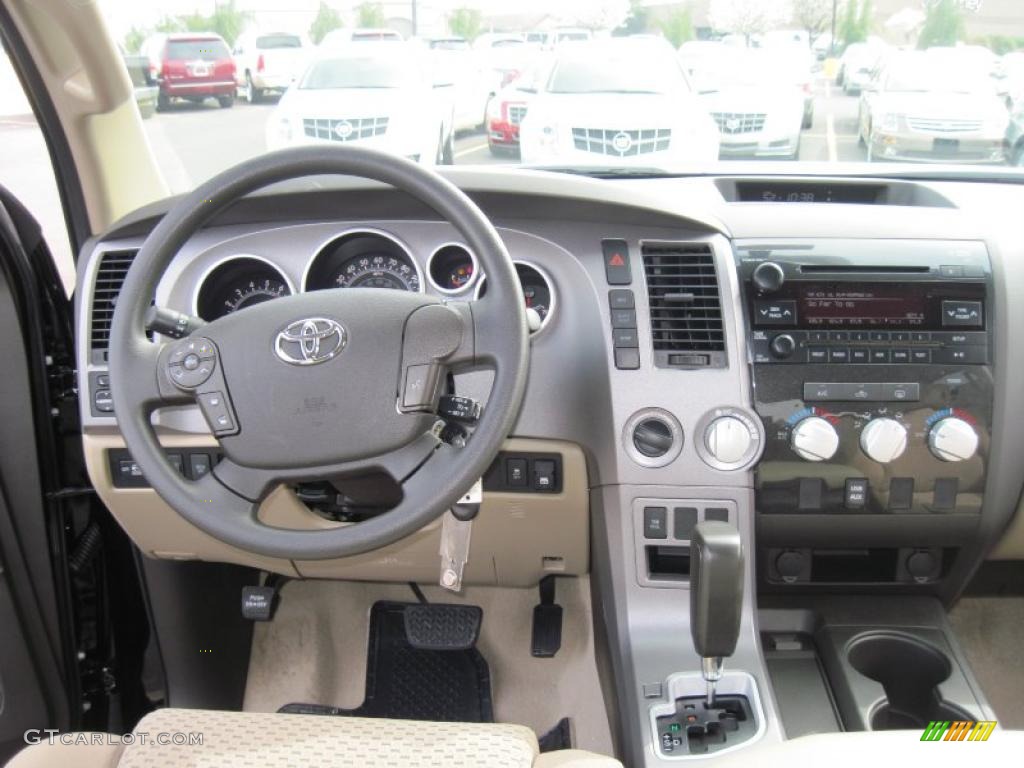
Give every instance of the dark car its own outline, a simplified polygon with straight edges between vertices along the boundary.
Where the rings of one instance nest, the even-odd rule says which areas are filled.
[[[228,44],[218,35],[213,33],[181,33],[155,36],[144,42],[142,52],[149,58],[151,70],[159,87],[158,109],[165,110],[174,98],[181,98],[198,104],[211,97],[216,98],[221,107],[232,107],[236,95],[235,66]]]

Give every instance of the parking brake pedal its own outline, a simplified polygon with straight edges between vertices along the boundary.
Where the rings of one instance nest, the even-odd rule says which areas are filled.
[[[271,621],[278,602],[278,591],[286,579],[270,574],[262,586],[243,586],[241,597],[241,610],[243,618],[254,621]]]
[[[547,658],[554,657],[561,647],[563,610],[561,606],[555,602],[555,577],[550,575],[543,578],[539,583],[540,598],[541,602],[534,607],[531,648],[531,652],[534,657]]]
[[[405,607],[403,612],[406,640],[415,649],[439,651],[450,650],[466,650],[472,648],[478,640],[482,621],[482,608],[472,605],[438,604],[413,604]]]

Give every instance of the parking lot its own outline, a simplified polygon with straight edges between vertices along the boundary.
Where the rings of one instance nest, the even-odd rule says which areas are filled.
[[[182,102],[146,121],[145,126],[160,165],[172,189],[179,191],[190,188],[198,181],[243,160],[265,151],[265,125],[273,110],[273,103],[253,105],[238,103],[230,109],[220,109],[214,100],[208,100],[202,107]],[[801,161],[861,161],[865,159],[865,150],[859,146],[856,138],[858,98],[843,95],[842,90],[820,78],[815,85],[815,124],[803,133],[800,154]],[[513,157],[493,157],[487,146],[486,136],[481,132],[459,134],[456,143],[455,164],[490,164],[519,162]]]
[[[143,122],[160,167],[172,190],[178,193],[190,189],[198,182],[241,161],[265,152],[265,125],[275,106],[271,103],[249,105],[241,102],[229,109],[221,109],[212,99],[200,107],[184,102]],[[38,171],[49,162],[45,146],[31,117],[22,115],[0,118],[0,165],[4,170],[1,182],[22,199],[41,221],[70,286],[73,277],[58,196],[51,178]],[[800,161],[847,162],[865,160],[866,154],[856,138],[858,98],[845,95],[831,83],[819,78],[815,85],[815,115],[813,127],[802,133]],[[461,134],[456,140],[455,164],[490,164],[519,162],[513,157],[493,157],[487,146],[486,136],[481,132]]]

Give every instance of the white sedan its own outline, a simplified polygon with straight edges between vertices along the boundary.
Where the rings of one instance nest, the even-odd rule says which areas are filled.
[[[520,131],[521,158],[524,164],[669,166],[687,162],[716,161],[719,153],[719,133],[713,120],[691,91],[675,54],[669,46],[655,46],[629,38],[568,45],[557,52],[549,75],[531,104]]]
[[[270,150],[296,145],[350,143],[384,150],[428,164],[453,162],[454,144],[452,90],[451,83],[434,82],[429,54],[407,43],[383,42],[359,42],[324,51],[310,64],[296,85],[287,91],[270,117],[267,127],[267,145]]]

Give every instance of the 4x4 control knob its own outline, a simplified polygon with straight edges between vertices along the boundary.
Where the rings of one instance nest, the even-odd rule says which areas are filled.
[[[973,457],[978,449],[979,437],[973,426],[963,419],[956,417],[947,417],[940,420],[933,425],[928,435],[928,442],[929,448],[934,456],[942,461],[951,462],[965,461]]]
[[[784,283],[785,277],[782,267],[773,262],[763,262],[756,267],[752,274],[753,281],[758,290],[764,293],[769,293],[779,290]]]
[[[867,423],[861,432],[860,443],[863,452],[870,458],[879,463],[889,463],[899,458],[906,450],[908,439],[907,428],[897,420],[886,417],[875,419]]]
[[[834,426],[827,420],[819,416],[810,416],[797,423],[791,435],[791,448],[804,460],[817,462],[830,460],[838,450],[839,444],[839,436]]]
[[[780,359],[788,358],[796,349],[796,342],[794,337],[788,334],[780,334],[773,337],[770,343],[770,349],[773,356]]]

